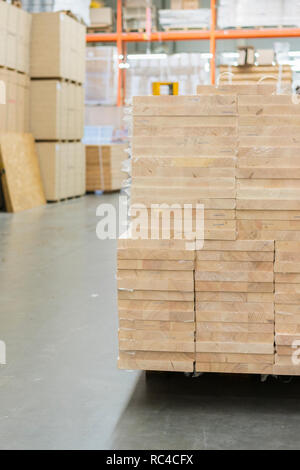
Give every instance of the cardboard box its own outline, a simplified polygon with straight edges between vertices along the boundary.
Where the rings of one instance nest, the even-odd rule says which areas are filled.
[[[171,0],[171,9],[196,9],[200,8],[200,0]]]
[[[238,63],[239,66],[250,65],[254,65],[255,60],[255,56],[254,47],[250,46],[248,47],[239,47],[238,50],[239,54]]]
[[[31,77],[36,78],[63,78],[78,82],[83,83],[85,79],[85,40],[86,28],[75,20],[62,12],[55,13],[41,13],[33,14],[31,46]]]
[[[79,85],[64,81],[54,80],[31,80],[30,113],[30,128],[36,140],[81,140],[83,136],[84,124],[84,108],[83,87]]]
[[[85,194],[85,151],[84,146],[81,142],[63,143],[58,143],[44,142],[36,144],[45,194],[47,201],[55,201]]]
[[[32,15],[17,7],[17,22],[18,26],[17,43],[17,64],[16,69],[29,75],[30,69],[30,43],[32,20]]]
[[[23,74],[18,73],[15,71],[0,68],[0,78],[3,97],[5,97],[5,104],[0,104],[0,132],[28,132],[29,128],[29,82],[29,77]]]
[[[273,65],[273,64],[275,61],[275,53],[273,49],[261,49],[257,50],[257,56],[256,58],[257,64],[262,66],[265,65]]]
[[[2,1],[0,3],[0,66],[3,66],[29,74],[30,41],[31,25],[31,15],[23,10]]]
[[[113,17],[112,8],[91,8],[90,10],[91,26],[112,26],[113,22]]]

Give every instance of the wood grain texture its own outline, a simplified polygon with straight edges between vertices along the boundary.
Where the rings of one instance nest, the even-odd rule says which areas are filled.
[[[46,204],[38,160],[35,148],[34,140],[32,134],[8,133],[4,133],[0,135],[0,168],[1,178],[6,206],[7,212],[19,212],[41,206]]]

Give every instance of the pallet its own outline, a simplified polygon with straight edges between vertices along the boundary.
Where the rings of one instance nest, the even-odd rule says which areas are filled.
[[[134,33],[132,32],[139,33],[147,33],[147,32],[146,28],[140,28],[136,29],[132,28],[125,28],[125,32],[128,33]],[[152,26],[151,30],[151,34],[152,32],[156,33],[157,32],[157,28],[153,28]]]
[[[184,26],[186,27],[181,27],[177,26],[179,27],[163,27],[164,31],[168,31],[166,32],[173,31],[208,31],[208,28],[206,27],[190,27]]]
[[[50,204],[54,204],[68,201],[76,199],[78,199],[84,196],[84,194],[80,195],[75,195],[70,197],[54,200],[47,200],[47,203]]]
[[[295,28],[298,26],[292,25],[280,25],[276,24],[278,25],[274,25],[262,26],[263,25],[257,26],[236,26],[226,27],[222,29],[228,31],[235,30],[254,30],[252,29],[259,30],[278,29],[284,29]]]
[[[113,31],[113,29],[112,25],[95,25],[91,26],[88,26],[87,29],[87,33],[90,34],[107,33],[109,33]]]

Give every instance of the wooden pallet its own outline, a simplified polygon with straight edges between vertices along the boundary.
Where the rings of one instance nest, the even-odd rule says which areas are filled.
[[[113,29],[112,25],[93,25],[88,27],[87,28],[87,33],[90,34],[105,33],[109,33],[113,31]]]
[[[54,200],[47,200],[47,203],[52,204],[54,204],[64,202],[71,200],[78,199],[84,196],[84,194],[80,194],[82,195],[75,195],[71,197],[65,198]]]
[[[200,31],[206,31],[209,29],[206,27],[201,28],[193,27],[163,27],[164,31]]]
[[[131,32],[140,33],[146,33],[146,28],[140,28],[136,29],[132,28],[125,28],[125,32],[128,33],[133,33]],[[155,33],[157,32],[157,28],[153,28],[152,26],[151,31],[151,32],[155,32]]]

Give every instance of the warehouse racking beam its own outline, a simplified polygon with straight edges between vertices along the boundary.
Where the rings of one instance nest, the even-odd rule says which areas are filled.
[[[153,42],[193,40],[209,40],[211,57],[210,62],[211,83],[215,84],[215,70],[216,44],[218,40],[235,39],[279,38],[300,37],[300,28],[276,28],[254,29],[242,29],[220,30],[216,29],[217,25],[216,0],[211,0],[211,28],[207,30],[164,31],[162,32],[128,33],[122,32],[122,0],[117,0],[117,29],[116,33],[109,33],[87,34],[86,40],[88,43],[103,42],[116,42],[119,56],[119,66],[125,56],[126,43],[131,42]],[[117,102],[118,106],[122,106],[125,94],[124,90],[125,86],[125,69],[119,68],[118,75],[118,98]]]

